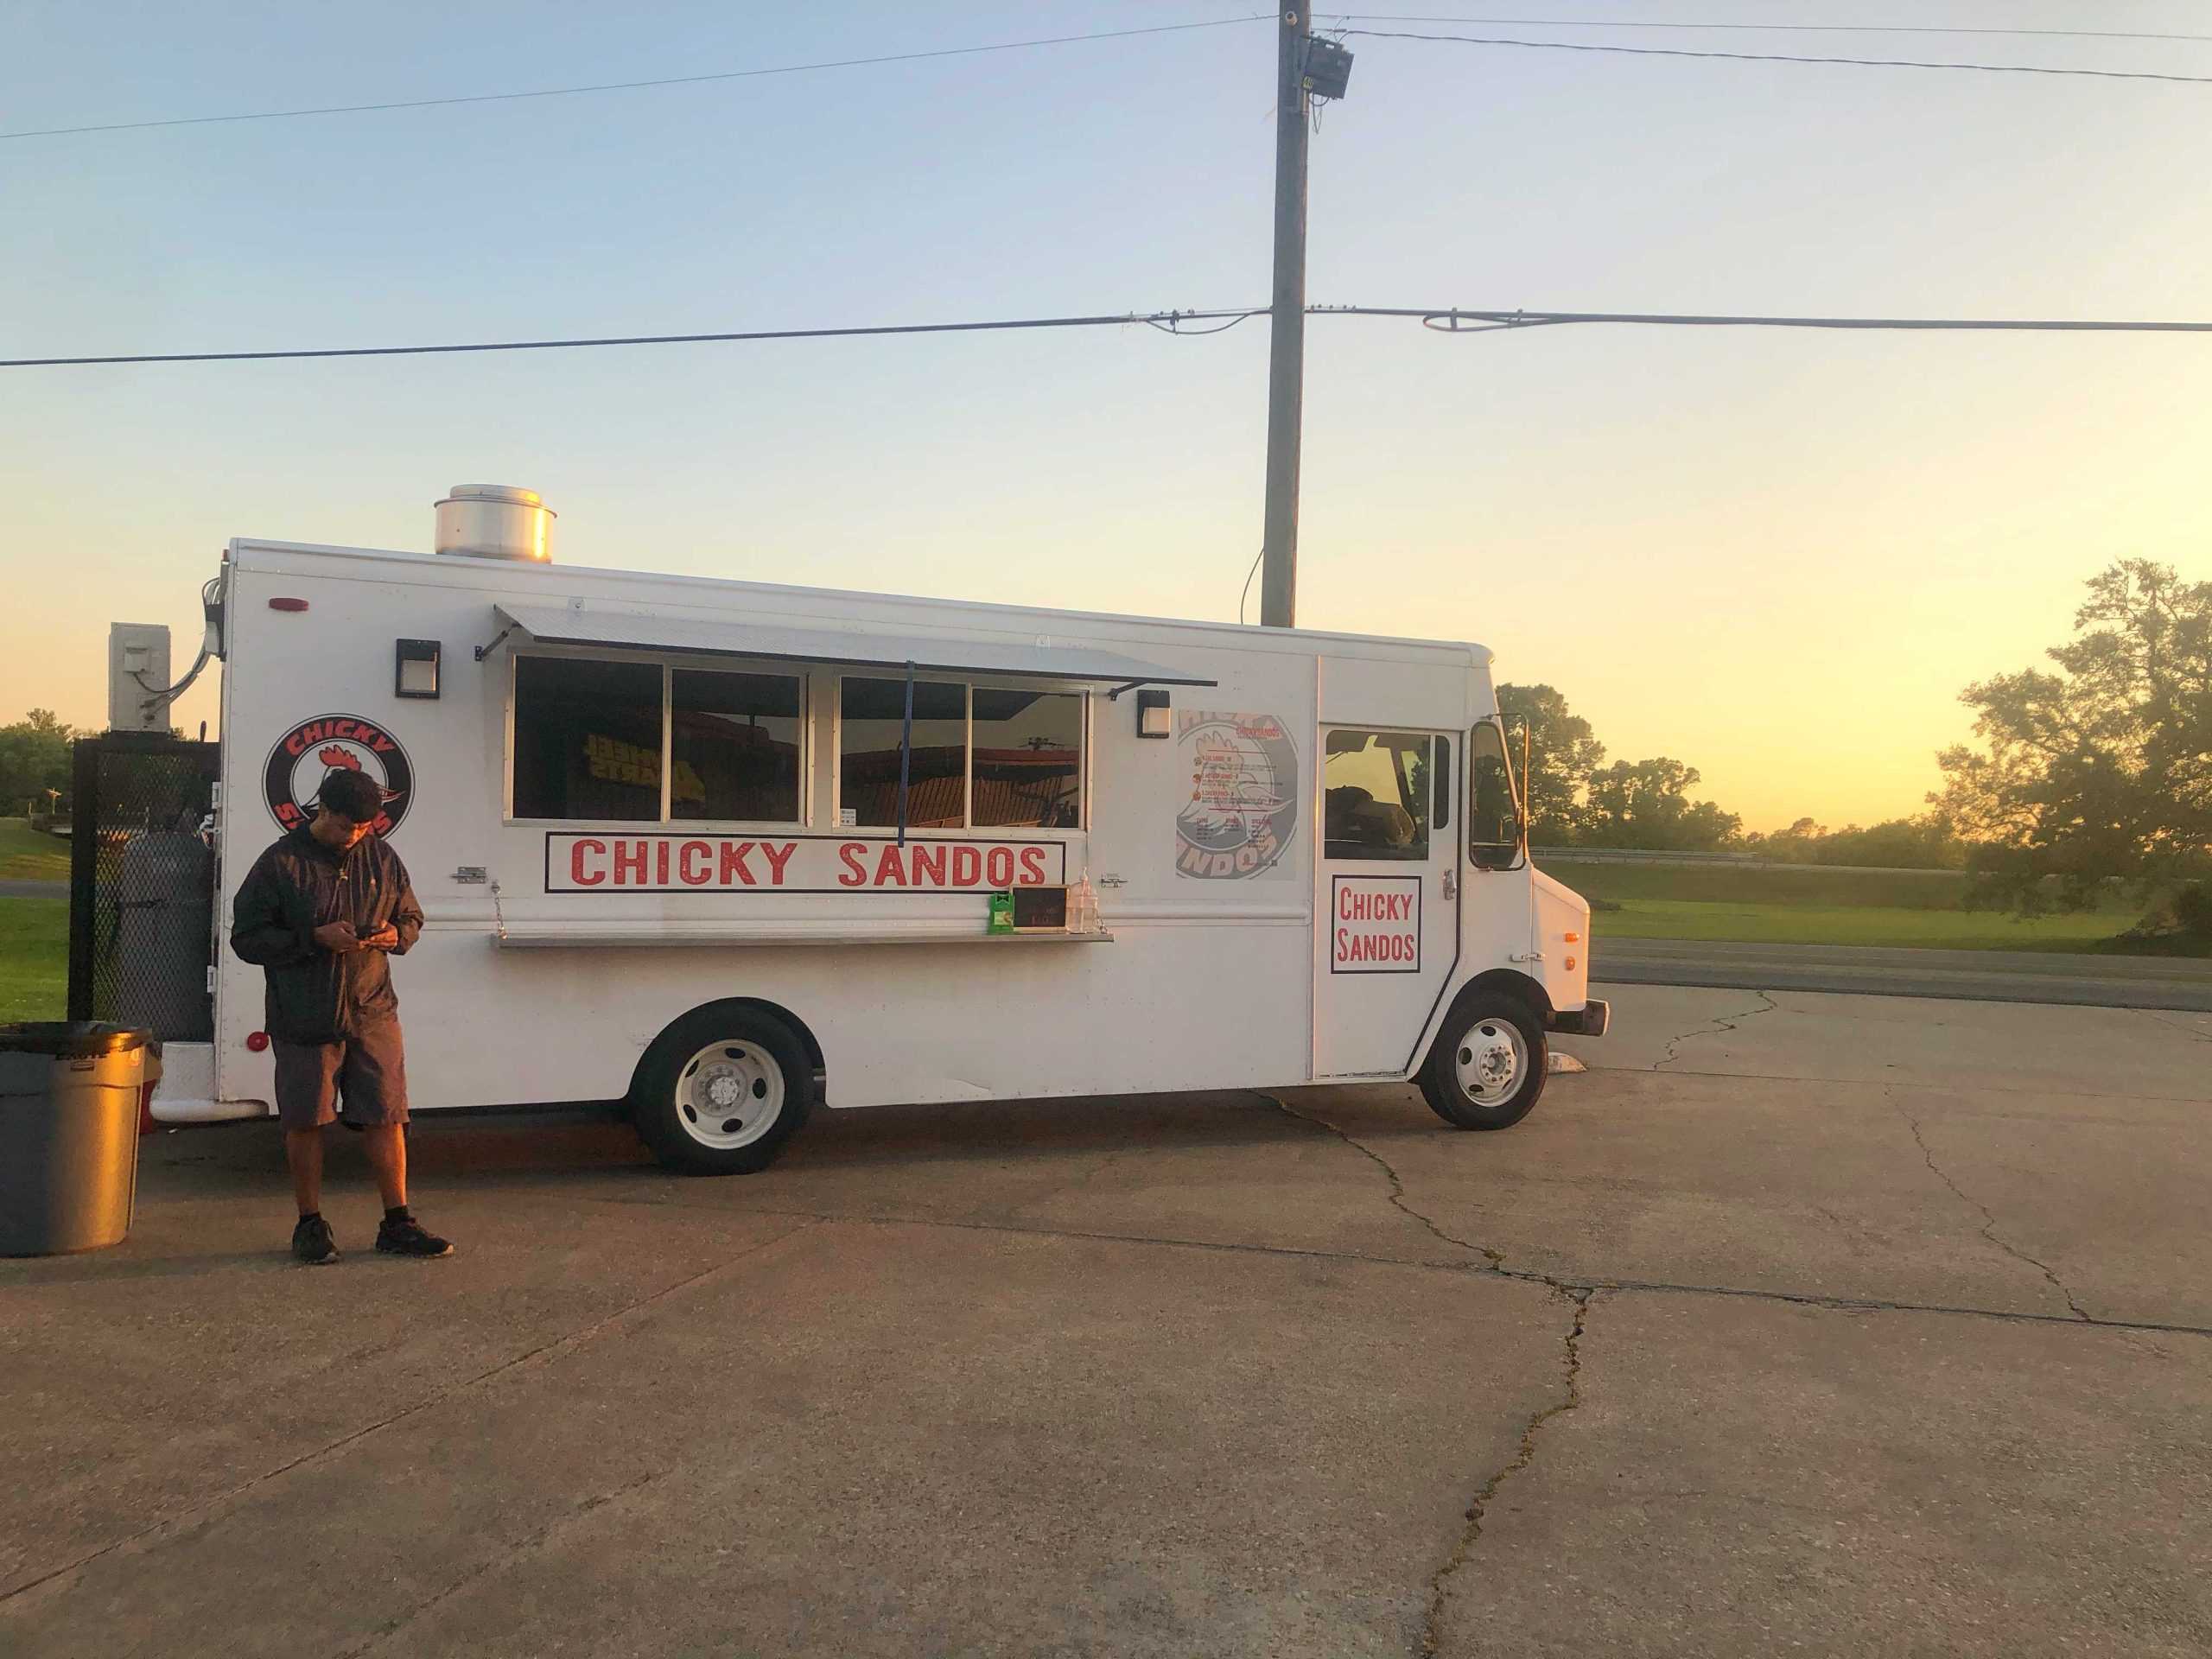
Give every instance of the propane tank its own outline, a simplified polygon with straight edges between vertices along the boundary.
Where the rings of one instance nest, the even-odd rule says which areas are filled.
[[[163,1040],[205,1041],[211,1036],[207,983],[213,923],[213,855],[199,836],[180,830],[152,831],[135,838],[124,849],[118,889],[118,916],[114,944],[115,1020],[149,1030]]]

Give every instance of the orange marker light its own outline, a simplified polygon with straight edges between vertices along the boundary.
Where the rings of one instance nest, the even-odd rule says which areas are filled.
[[[1578,932],[1569,931],[1564,935],[1565,942],[1568,944],[1579,943],[1580,936]]]
[[[1570,972],[1576,968],[1576,958],[1569,955],[1566,959],[1566,967]]]

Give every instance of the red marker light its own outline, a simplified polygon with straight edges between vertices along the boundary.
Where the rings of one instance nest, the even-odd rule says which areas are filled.
[[[301,613],[308,610],[309,602],[302,597],[271,597],[268,601],[269,607],[273,610],[289,613]]]
[[[267,1032],[257,1030],[248,1034],[245,1039],[245,1045],[250,1051],[257,1053],[266,1051],[270,1046],[270,1039]]]

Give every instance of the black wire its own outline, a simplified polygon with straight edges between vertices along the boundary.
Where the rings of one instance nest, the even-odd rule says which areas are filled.
[[[592,337],[414,346],[288,349],[238,352],[101,355],[0,359],[0,368],[46,367],[376,357],[569,349],[598,347],[932,334],[1153,324],[1156,326],[1179,319],[1214,320],[1227,315],[1232,323],[1266,311],[1267,308],[1233,312],[1176,311],[954,322],[612,337]]]
[[[1383,308],[1357,306],[1309,306],[1310,315],[1417,319],[1439,333],[1478,333],[1573,324],[1715,327],[1763,327],[1852,331],[2212,334],[2212,321],[1859,317],[1796,315],[1602,313],[1485,310],[1464,308]],[[1461,318],[1484,327],[1453,327]]]
[[[1249,317],[1271,314],[1268,307],[1230,310],[1161,312],[932,323],[385,346],[63,357],[0,359],[0,369],[408,356],[639,346],[944,334],[1147,324],[1186,338],[1219,333]],[[2160,333],[2212,333],[2212,322],[2150,321],[1824,317],[1785,315],[1555,312],[1427,307],[1418,308],[1311,305],[1307,315],[1414,319],[1439,332],[1473,334],[1579,323],[1646,326],[1798,328],[1858,331]],[[1220,327],[1189,331],[1173,325],[1192,320],[1220,322]]]
[[[1268,14],[1249,14],[1202,22],[1147,27],[724,72],[514,92],[147,120],[0,132],[0,140],[5,140],[400,110],[582,95],[893,64],[1211,29],[1267,19]]]
[[[2166,41],[2212,42],[2212,35],[2094,29],[1772,22],[1651,21],[1555,17],[1541,18],[1324,13],[1343,22],[1389,22],[1464,25],[1590,28],[1618,30],[1830,33],[1974,35],[2018,37],[2101,39]]]
[[[2212,77],[2151,72],[1967,62],[1751,53],[1492,37],[1477,37],[1354,29],[1342,30],[1345,35],[1483,46],[1587,53],[1738,61],[1891,67],[2067,77],[2081,77],[2212,85]]]
[[[1267,314],[1268,308],[1238,312],[1212,327],[1195,329],[1177,327],[1178,318],[1210,317],[1224,315],[1218,312],[1187,312],[1166,314],[1166,321],[1152,315],[1137,319],[1162,332],[1185,338],[1198,338],[1226,332],[1253,315]]]
[[[1249,569],[1247,577],[1240,594],[1238,620],[1239,626],[1243,625],[1249,592],[1254,576],[1256,573],[1264,556],[1265,548],[1264,543]]]

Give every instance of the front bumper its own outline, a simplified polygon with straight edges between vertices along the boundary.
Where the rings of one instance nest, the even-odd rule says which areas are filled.
[[[1610,1004],[1606,1001],[1592,999],[1581,1009],[1553,1013],[1546,1020],[1546,1030],[1555,1033],[1601,1038],[1606,1033],[1610,1020]]]

